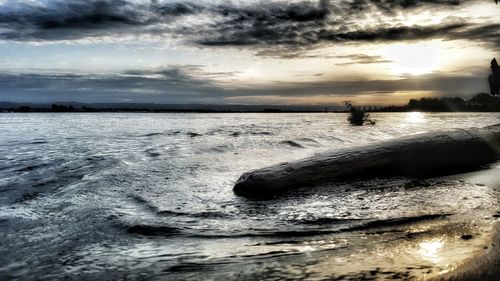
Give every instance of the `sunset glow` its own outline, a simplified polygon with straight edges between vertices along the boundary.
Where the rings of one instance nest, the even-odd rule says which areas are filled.
[[[358,1],[283,1],[162,1],[131,0],[79,1],[44,0],[40,1],[0,1],[0,78],[3,90],[0,94],[0,100],[15,102],[51,102],[55,101],[185,103],[319,104],[338,105],[347,97],[357,103],[369,105],[406,103],[409,98],[452,96],[468,98],[489,88],[486,80],[489,61],[500,53],[498,20],[499,6],[490,1],[364,1],[362,6]]]
[[[437,42],[425,42],[423,43],[395,44],[385,47],[384,50],[385,57],[391,60],[390,67],[394,75],[399,75],[404,74],[417,75],[428,74],[438,70],[440,57],[442,50],[440,44]]]

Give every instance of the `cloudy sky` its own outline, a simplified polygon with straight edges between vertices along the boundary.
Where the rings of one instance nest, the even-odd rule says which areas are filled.
[[[352,100],[359,104],[402,104],[413,98],[428,96],[459,96],[467,98],[478,92],[488,91],[487,76],[490,59],[500,55],[500,6],[493,0],[309,0],[191,0],[0,0],[0,101],[27,102],[54,102],[59,101],[248,104],[338,104],[345,100]]]

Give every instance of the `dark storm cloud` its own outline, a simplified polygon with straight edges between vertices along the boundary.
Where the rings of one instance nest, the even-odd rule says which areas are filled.
[[[262,45],[271,46],[275,45],[298,49],[302,47],[325,42],[379,41],[388,40],[414,40],[428,38],[464,26],[464,24],[453,23],[436,26],[392,26],[386,25],[374,27],[369,27],[357,22],[363,19],[358,12],[368,10],[372,11],[377,10],[392,11],[400,9],[419,6],[423,3],[445,5],[458,5],[460,1],[377,1],[345,1],[338,3],[327,1],[321,1],[316,4],[309,2],[304,2],[291,6],[274,4],[274,7],[249,10],[241,9],[224,13],[229,16],[225,21],[213,23],[206,31],[208,35],[195,41],[198,44],[208,46],[243,46]],[[302,17],[298,17],[298,11],[302,11]]]
[[[352,1],[350,7],[354,10],[365,10],[371,5],[385,11],[390,12],[398,8],[413,8],[425,5],[432,5],[437,6],[441,5],[456,6],[462,4],[466,2],[474,2],[469,0],[358,0],[356,1]]]
[[[199,45],[213,47],[244,47],[258,49],[257,55],[287,58],[304,57],[304,53],[313,47],[344,43],[406,41],[422,40],[438,38],[446,40],[473,40],[480,43],[489,43],[488,47],[499,50],[500,29],[490,25],[482,25],[466,21],[469,19],[451,17],[439,24],[430,24],[424,21],[420,24],[407,25],[403,22],[391,20],[391,14],[400,13],[413,13],[413,9],[420,8],[430,10],[434,12],[475,1],[429,1],[404,0],[398,1],[370,0],[337,2],[333,1],[321,1],[315,9],[312,3],[306,4],[301,9],[305,11],[315,11],[316,18],[304,21],[295,20],[291,21],[283,20],[279,13],[274,12],[270,13],[265,10],[253,10],[250,16],[233,17],[221,22],[214,23],[204,32],[204,36],[193,41]],[[379,25],[365,25],[364,20],[379,16]],[[279,11],[286,11],[284,7]]]
[[[490,24],[470,26],[469,28],[452,32],[444,38],[452,40],[455,39],[464,39],[480,43],[484,43],[488,44],[493,47],[496,51],[500,51],[500,22],[495,24]]]
[[[386,0],[306,1],[259,2],[254,4],[229,2],[164,1],[155,0],[139,3],[129,0],[79,0],[71,1],[53,0],[44,5],[33,2],[8,1],[0,7],[0,39],[20,41],[41,41],[70,40],[105,37],[119,38],[123,35],[138,36],[147,35],[179,38],[194,45],[214,47],[243,47],[260,49],[262,56],[276,50],[285,57],[297,55],[315,45],[336,43],[414,40],[433,38],[481,40],[496,47],[500,45],[498,41],[499,30],[492,26],[479,26],[469,23],[455,21],[436,25],[416,25],[408,26],[401,23],[383,22],[376,26],[365,26],[362,22],[363,18],[413,9],[457,6],[472,1],[458,0],[402,0],[390,1]],[[191,19],[202,19],[203,23],[197,23]]]
[[[67,40],[110,35],[117,33],[140,33],[141,29],[160,23],[168,23],[179,17],[200,12],[204,8],[192,3],[183,3],[177,2],[161,3],[152,0],[149,4],[137,4],[132,1],[122,0],[60,1],[54,0],[45,5],[23,2],[13,4],[9,2],[0,8],[0,27],[6,30],[0,32],[0,38],[21,41],[38,41]]]
[[[354,79],[350,81],[332,81],[327,77],[320,76],[325,80],[321,81],[296,83],[290,82],[280,82],[271,86],[259,85],[227,87],[216,82],[215,77],[231,75],[231,73],[215,73],[205,72],[201,66],[184,66],[145,71],[139,70],[107,75],[44,74],[24,74],[0,73],[0,101],[23,102],[27,101],[36,102],[74,101],[81,102],[139,102],[162,103],[224,103],[228,100],[249,97],[261,97],[260,103],[266,103],[266,97],[280,97],[284,99],[298,97],[329,96],[354,96],[362,94],[370,94],[402,92],[416,92],[420,91],[431,92],[437,95],[469,97],[481,90],[486,91],[487,85],[486,72],[480,72],[468,75],[454,75],[432,74],[414,77],[403,77],[391,80],[374,80]]]
[[[426,39],[435,37],[448,38],[452,33],[454,37],[459,37],[461,30],[468,26],[462,23],[449,24],[430,26],[410,26],[384,27],[344,32],[324,29],[313,29],[303,30],[301,35],[297,34],[297,28],[290,29],[286,27],[282,30],[275,28],[261,27],[257,30],[250,31],[238,29],[232,33],[228,32],[217,39],[209,41],[197,41],[203,45],[214,46],[247,45],[263,44],[272,45],[274,44],[291,46],[296,45],[297,47],[306,46],[323,42],[332,42],[336,43],[345,42],[370,42]],[[481,35],[475,33],[474,37],[480,37]]]
[[[197,33],[201,27],[179,26],[171,24],[177,19],[184,16],[195,15],[199,17],[206,17],[219,16],[224,18],[224,26],[233,22],[258,21],[264,21],[303,22],[324,19],[328,13],[327,1],[321,0],[319,6],[306,2],[291,4],[266,4],[259,8],[255,7],[241,7],[226,4],[204,5],[191,2],[165,2],[154,0],[147,4],[138,4],[132,1],[122,0],[111,0],[67,1],[55,0],[46,5],[35,4],[31,2],[9,2],[0,7],[0,27],[6,30],[0,32],[0,39],[25,41],[66,40],[103,36],[120,33],[136,35],[141,33],[164,34],[171,34],[180,31],[188,33]],[[173,26],[156,26],[156,25],[169,23]]]

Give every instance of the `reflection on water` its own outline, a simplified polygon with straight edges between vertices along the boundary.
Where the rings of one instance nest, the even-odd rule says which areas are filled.
[[[424,113],[420,112],[409,112],[407,113],[406,114],[406,122],[411,123],[420,123],[425,122],[425,117]]]
[[[441,263],[442,257],[441,257],[439,252],[444,245],[443,241],[439,239],[434,239],[432,240],[428,240],[424,242],[420,242],[419,244],[419,248],[416,253],[422,257],[423,258],[433,262],[437,264]]]
[[[459,224],[451,225],[440,221],[438,222],[423,223],[421,229],[432,229],[432,231],[416,232],[408,229],[400,228],[393,229],[396,233],[369,232],[357,237],[352,237],[354,241],[348,242],[352,247],[349,252],[344,254],[342,248],[325,255],[321,259],[313,255],[313,257],[323,261],[312,267],[318,275],[317,279],[327,278],[338,279],[406,279],[410,278],[425,279],[437,276],[453,270],[466,260],[484,251],[484,246],[491,238],[491,228],[486,225],[479,227]],[[475,233],[480,233],[468,242],[460,238],[459,233]],[[363,241],[358,247],[354,244]]]

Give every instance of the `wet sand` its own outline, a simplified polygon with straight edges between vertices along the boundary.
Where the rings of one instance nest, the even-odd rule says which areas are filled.
[[[461,266],[455,270],[435,279],[438,280],[499,280],[500,272],[500,209],[494,214],[492,214],[494,220],[494,234],[490,243],[486,245],[483,253],[475,257],[468,260]],[[489,169],[458,176],[461,178],[466,178],[472,182],[480,184],[484,184],[490,186],[494,191],[500,204],[500,162],[497,162]]]

